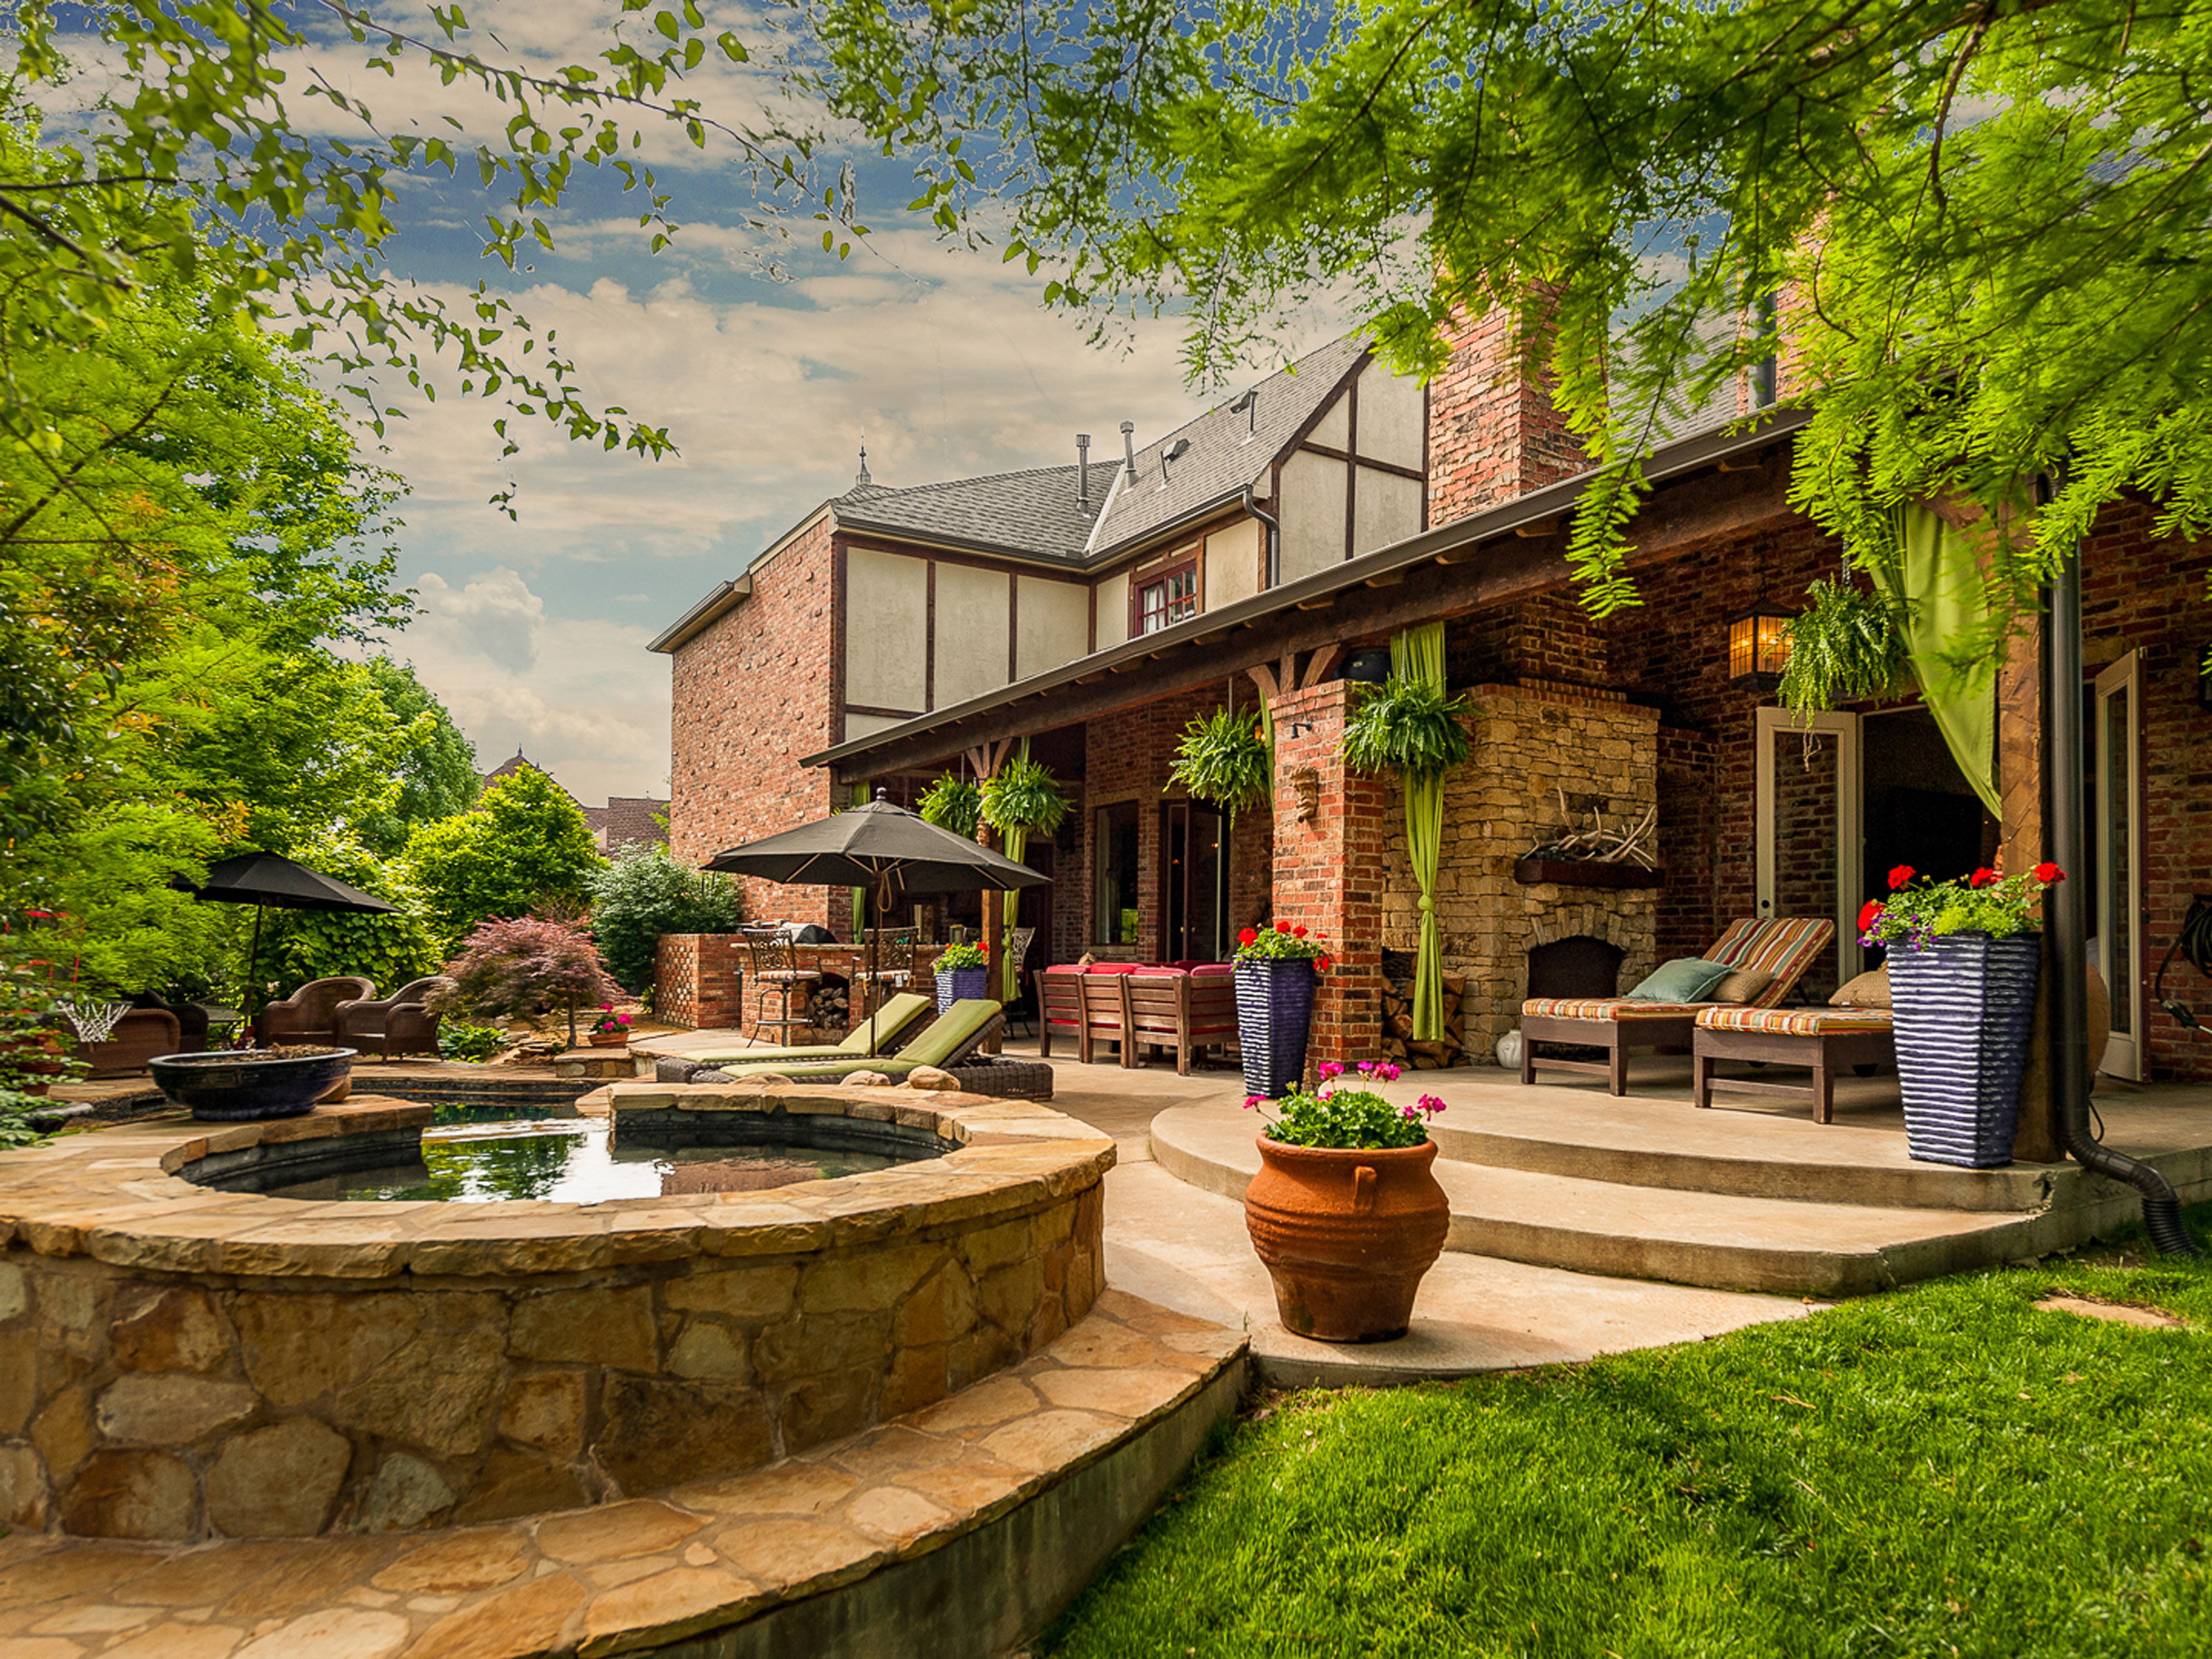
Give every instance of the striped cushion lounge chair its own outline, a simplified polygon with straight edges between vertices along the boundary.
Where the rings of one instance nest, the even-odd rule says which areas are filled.
[[[1723,1006],[1705,1008],[1696,1018],[1693,1054],[1693,1100],[1698,1108],[1709,1108],[1713,1088],[1811,1099],[1814,1122],[1826,1124],[1832,1121],[1833,1081],[1837,1069],[1847,1066],[1869,1067],[1895,1061],[1890,1009],[1875,1007],[1772,1008]],[[1808,1085],[1714,1075],[1714,1063],[1723,1058],[1812,1069]]]
[[[961,1000],[912,1040],[894,1059],[844,1056],[834,1060],[745,1062],[718,1067],[734,1079],[776,1072],[801,1083],[835,1083],[856,1072],[874,1070],[896,1080],[923,1066],[951,1067],[973,1053],[1003,1024],[1003,1008],[995,1000],[986,998]]]
[[[1630,999],[1537,998],[1522,1003],[1521,1082],[1531,1085],[1539,1068],[1589,1073],[1607,1077],[1610,1093],[1619,1097],[1626,1092],[1626,1061],[1630,1051],[1692,1048],[1698,1015],[1705,1007],[1728,1005],[1656,1002]],[[1783,1000],[1823,950],[1832,943],[1835,924],[1824,919],[1734,920],[1704,958],[1735,969],[1764,970],[1773,977],[1748,1008],[1771,1008]],[[1607,1049],[1608,1060],[1597,1062],[1537,1055],[1540,1042],[1580,1045]]]
[[[880,1057],[896,1052],[902,1041],[934,1011],[933,999],[917,994],[902,994],[888,999],[879,1009],[838,1044],[792,1047],[735,1047],[726,1042],[703,1044],[672,1051],[688,1060],[711,1066],[746,1065],[783,1059],[804,1059],[831,1061],[848,1057],[868,1058],[872,1048]]]

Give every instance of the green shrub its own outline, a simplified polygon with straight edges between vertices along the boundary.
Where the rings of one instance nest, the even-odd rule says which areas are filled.
[[[653,981],[657,940],[664,934],[733,932],[744,916],[742,889],[727,877],[687,869],[659,847],[630,847],[592,878],[592,933],[607,969],[625,989],[636,993],[648,992]]]
[[[588,900],[592,878],[605,867],[579,807],[549,776],[525,768],[495,786],[468,811],[424,825],[410,835],[402,862],[422,896],[426,912],[443,940],[455,942],[489,918],[516,918],[550,906],[580,906]]]
[[[441,1023],[438,1035],[438,1045],[441,1057],[447,1060],[477,1063],[491,1059],[501,1047],[501,1036],[497,1029],[456,1021]]]

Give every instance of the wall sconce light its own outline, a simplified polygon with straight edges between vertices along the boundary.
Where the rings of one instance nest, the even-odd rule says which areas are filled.
[[[1790,657],[1791,615],[1762,600],[1729,622],[1728,638],[1728,678],[1731,683],[1770,693],[1777,689]]]
[[[1314,723],[1310,721],[1293,721],[1286,722],[1284,732],[1287,737],[1294,738],[1309,734],[1314,730]]]

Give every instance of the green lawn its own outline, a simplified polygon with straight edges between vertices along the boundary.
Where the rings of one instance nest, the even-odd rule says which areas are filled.
[[[1042,1656],[2128,1656],[2212,1654],[2212,1271],[2161,1262],[2135,1267],[2055,1262],[1921,1286],[1688,1346],[1462,1384],[1291,1396],[1239,1424],[1036,1650]],[[2192,1320],[2193,1329],[2139,1329],[2033,1309],[2054,1287],[2104,1300],[2149,1304]]]

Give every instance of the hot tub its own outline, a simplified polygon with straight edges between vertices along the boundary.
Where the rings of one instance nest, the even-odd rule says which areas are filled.
[[[441,1527],[599,1502],[758,1465],[926,1405],[1034,1352],[1086,1312],[1102,1287],[1100,1180],[1114,1158],[1109,1138],[1034,1103],[877,1089],[732,1090],[617,1085],[616,1139],[744,1146],[768,1136],[927,1144],[930,1155],[862,1173],[762,1190],[677,1192],[596,1202],[313,1200],[238,1190],[415,1153],[430,1109],[368,1097],[285,1121],[219,1128],[178,1121],[133,1124],[0,1158],[0,1521],[20,1528],[167,1540]]]

